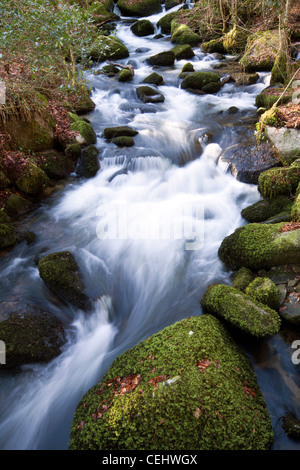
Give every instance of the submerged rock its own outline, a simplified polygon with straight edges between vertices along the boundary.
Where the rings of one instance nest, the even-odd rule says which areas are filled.
[[[145,103],[157,103],[162,102],[164,101],[164,97],[161,93],[154,89],[148,86],[139,86],[136,91],[138,98]]]
[[[84,293],[84,288],[79,267],[72,254],[68,251],[64,251],[62,252],[52,253],[40,259],[38,265],[39,275],[50,290],[65,302],[70,303],[76,307],[85,310],[91,309],[91,301]]]
[[[9,216],[13,218],[17,218],[30,211],[33,210],[34,206],[32,202],[16,194],[11,194],[8,199],[4,207],[4,212]]]
[[[272,446],[273,436],[272,425],[263,396],[258,386],[255,374],[249,361],[218,320],[209,314],[188,318],[165,328],[124,353],[115,360],[102,380],[85,394],[77,407],[72,426],[69,446],[71,450],[169,450],[184,450],[188,449],[207,450],[268,449]]]
[[[6,347],[6,364],[0,365],[0,368],[10,368],[30,363],[47,362],[58,356],[65,341],[64,329],[60,320],[52,314],[41,309],[27,308],[19,312],[15,312],[10,315],[8,319],[0,322],[0,336]]]
[[[263,337],[272,335],[278,333],[281,323],[280,318],[276,311],[270,308],[266,305],[255,299],[230,286],[224,285],[210,285],[201,300],[201,304],[205,312],[216,315],[224,319],[231,325],[250,335],[257,337]]]

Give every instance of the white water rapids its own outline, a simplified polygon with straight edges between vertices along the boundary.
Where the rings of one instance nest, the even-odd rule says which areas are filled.
[[[164,76],[165,85],[158,88],[165,97],[164,103],[145,105],[136,99],[135,88],[154,70],[144,62],[146,57],[173,47],[169,39],[138,38],[131,33],[129,25],[120,23],[116,34],[128,47],[135,72],[133,82],[122,84],[103,75],[97,76],[87,73],[87,78],[92,81],[92,98],[96,104],[96,110],[88,116],[98,136],[97,145],[100,151],[101,167],[95,178],[87,180],[72,178],[64,188],[53,195],[28,219],[37,235],[37,242],[31,248],[20,244],[2,261],[0,286],[3,291],[3,301],[13,298],[16,304],[37,303],[57,315],[65,323],[68,341],[61,355],[47,365],[26,366],[17,375],[3,374],[0,384],[0,449],[67,449],[71,423],[75,408],[85,391],[100,380],[114,358],[124,351],[165,326],[191,315],[201,314],[199,301],[208,284],[221,280],[226,282],[230,277],[218,259],[217,251],[223,238],[245,222],[240,215],[241,209],[260,199],[256,187],[239,182],[218,163],[225,135],[227,141],[235,139],[233,122],[226,112],[232,105],[240,109],[236,120],[255,112],[255,96],[268,84],[268,76],[263,74],[256,85],[241,88],[229,83],[217,94],[200,96],[181,90],[178,75],[185,61],[176,61],[174,67],[156,70]],[[83,272],[86,291],[95,301],[95,311],[88,315],[57,303],[42,283],[33,260],[37,254],[66,250],[73,252]],[[134,137],[135,146],[124,150],[105,142],[101,133],[106,126],[129,125],[140,133]],[[203,54],[200,49],[195,49],[196,56],[191,60],[196,70],[206,70],[219,61],[213,55]],[[147,18],[155,24],[164,13]],[[135,49],[145,47],[150,51],[139,53]],[[212,142],[206,137],[210,134],[216,137]]]

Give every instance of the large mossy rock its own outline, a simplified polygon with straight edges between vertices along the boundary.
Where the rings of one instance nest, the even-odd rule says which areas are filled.
[[[239,291],[245,292],[246,287],[254,280],[255,276],[249,268],[242,267],[234,274],[232,282],[232,286],[236,289],[241,290]]]
[[[115,127],[108,127],[104,129],[103,134],[105,139],[109,140],[116,137],[125,136],[133,137],[138,134],[138,131],[129,126],[119,126]]]
[[[241,65],[244,66],[246,71],[271,71],[274,64],[276,58],[276,54],[279,47],[279,40],[278,31],[265,31],[253,34],[248,37],[247,43],[244,54],[240,61]]]
[[[15,184],[18,189],[26,194],[33,196],[43,192],[48,185],[49,184],[49,180],[45,172],[40,168],[32,162],[28,162],[28,163],[20,176],[16,181]]]
[[[77,142],[82,145],[88,145],[95,144],[97,140],[97,137],[95,132],[91,124],[80,118],[76,115],[71,113],[69,113],[70,120],[72,121],[71,126],[71,130],[78,133],[79,134],[76,138]]]
[[[43,162],[40,166],[42,170],[46,173],[49,178],[55,179],[59,180],[67,177],[74,169],[74,163],[71,157],[63,153],[60,153],[54,150],[49,150],[42,153],[41,156],[43,158]]]
[[[262,269],[289,264],[300,264],[300,229],[288,231],[284,231],[285,223],[267,224],[252,223],[237,229],[223,240],[219,249],[218,253],[221,260],[227,267],[234,269],[245,267],[255,271]]]
[[[245,47],[247,43],[247,39],[249,35],[248,31],[245,30],[237,27],[236,28],[236,24],[232,29],[225,34],[222,41],[225,51],[230,54],[236,54],[242,52],[244,52]]]
[[[164,84],[164,80],[163,77],[155,72],[152,73],[146,77],[145,78],[143,81],[143,83],[152,84],[157,86],[162,85]]]
[[[221,86],[222,86],[219,75],[213,72],[194,72],[183,79],[181,86],[182,89],[191,90],[196,90],[201,91],[204,93],[214,93],[220,90]]]
[[[90,145],[82,150],[82,154],[77,166],[76,173],[80,176],[86,178],[90,178],[94,177],[100,168],[100,165],[98,157],[99,151],[94,145]]]
[[[121,12],[122,15],[127,16],[140,17],[149,16],[161,12],[162,9],[160,0],[117,0],[117,6]]]
[[[278,196],[274,198],[267,198],[259,201],[243,209],[241,213],[242,217],[246,219],[249,222],[253,223],[258,222],[262,222],[281,213],[285,211],[291,211],[292,203],[288,197],[284,196]]]
[[[256,299],[245,294],[231,286],[223,285],[210,285],[201,300],[201,304],[205,312],[212,314],[224,319],[229,324],[247,334],[260,338],[278,333],[281,322],[280,317],[277,312]]]
[[[4,211],[8,216],[13,218],[17,218],[33,210],[34,206],[32,202],[16,194],[11,194],[6,202],[5,206],[4,207]]]
[[[139,37],[142,37],[154,34],[155,30],[153,25],[149,20],[143,19],[145,20],[140,20],[133,24],[130,28],[133,33],[134,34]]]
[[[196,46],[199,44],[200,40],[200,36],[192,31],[192,29],[188,26],[184,24],[180,24],[176,22],[176,19],[173,19],[171,23],[171,42],[177,44],[188,44],[192,46]]]
[[[280,167],[272,168],[260,174],[258,180],[258,187],[259,191],[263,197],[268,198],[273,198],[280,195],[291,195],[296,189],[300,181],[300,167],[294,166],[288,167]]]
[[[147,58],[147,63],[153,66],[171,66],[173,65],[175,60],[175,56],[174,52],[172,50],[168,51],[164,51]]]
[[[49,289],[60,298],[64,301],[73,305],[83,310],[87,310],[91,308],[91,302],[85,294],[81,274],[78,265],[73,256],[69,251],[64,251],[62,252],[52,253],[40,259],[38,265],[39,275]]]
[[[176,12],[172,12],[165,15],[157,22],[157,26],[160,27],[162,33],[165,34],[170,34],[171,32],[171,26],[172,20],[179,14]]]
[[[215,450],[270,449],[273,439],[272,426],[263,396],[258,386],[255,374],[249,361],[218,320],[209,314],[183,320],[165,328],[124,353],[115,360],[102,380],[87,392],[78,405],[73,422],[69,446],[71,450],[168,450]]]
[[[226,53],[226,49],[225,49],[223,44],[223,40],[222,38],[220,39],[213,39],[209,41],[205,42],[201,44],[201,49],[206,53],[217,53],[224,54]]]
[[[178,60],[187,59],[187,60],[192,58],[195,55],[193,50],[191,46],[188,44],[181,45],[179,44],[172,48],[172,50],[175,55],[175,59]]]
[[[92,61],[102,62],[106,60],[117,60],[129,57],[129,52],[126,46],[119,39],[112,35],[107,36],[103,35],[99,35],[92,45],[91,44],[90,49],[87,53]]]
[[[271,279],[261,277],[257,277],[247,286],[245,290],[245,294],[263,304],[269,307],[274,310],[277,310],[279,307],[279,297],[276,285],[275,285]]]
[[[58,356],[65,341],[64,329],[60,320],[52,314],[41,309],[36,309],[30,308],[12,314],[5,320],[0,322],[0,339],[5,342],[6,350],[6,364],[0,364],[0,368],[9,368],[18,366],[29,363],[47,362]]]

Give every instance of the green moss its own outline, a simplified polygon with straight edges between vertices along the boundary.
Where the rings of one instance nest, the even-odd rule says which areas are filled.
[[[294,201],[292,205],[291,216],[292,220],[295,222],[300,222],[300,184],[299,182],[296,192],[296,196]]]
[[[192,48],[189,44],[185,44],[181,45],[179,44],[172,48],[172,50],[175,55],[175,59],[178,60],[187,59],[191,59],[195,55],[193,50]]]
[[[236,229],[234,233],[226,237],[222,242],[218,252],[221,260],[229,267],[233,269],[238,269],[241,267],[246,267],[255,271],[268,268],[275,266],[300,263],[300,230],[296,230],[282,233],[281,229],[285,223],[271,224],[259,224],[253,223]]]
[[[13,225],[8,223],[0,223],[0,249],[4,249],[10,247],[12,247],[16,242],[15,234],[15,230]]]
[[[153,84],[157,86],[162,85],[164,84],[164,80],[163,77],[155,72],[153,72],[143,80],[143,83]]]
[[[71,130],[75,132],[78,132],[82,138],[82,139],[81,143],[85,143],[86,145],[95,144],[97,139],[96,136],[95,132],[93,128],[90,124],[83,120],[79,120],[74,122],[71,124]]]
[[[128,126],[118,126],[116,127],[109,127],[104,129],[103,134],[105,139],[109,140],[116,137],[123,136],[128,136],[132,137],[138,134],[138,131]]]
[[[66,178],[70,173],[70,172],[74,170],[74,165],[71,159],[67,155],[53,151],[47,151],[42,154],[44,159],[43,163],[41,166],[42,170],[46,173],[48,177],[55,179],[59,179]]]
[[[28,212],[33,209],[33,204],[29,201],[16,194],[12,194],[8,199],[4,207],[4,210],[7,215],[13,218],[16,218]]]
[[[292,96],[290,91],[288,90],[284,93],[282,97],[281,96],[284,90],[284,88],[280,87],[268,87],[261,92],[261,93],[256,96],[256,104],[257,108],[264,108],[267,110],[271,108],[279,99],[278,104],[279,105],[281,105],[286,103],[290,101]]]
[[[277,310],[279,307],[279,298],[277,289],[276,285],[272,281],[272,280],[268,278],[258,277],[252,281],[247,287],[245,291],[246,295],[269,307],[274,310]]]
[[[123,68],[118,74],[118,81],[122,82],[126,82],[132,80],[133,77],[130,70]]]
[[[144,1],[136,0],[117,0],[117,6],[120,10],[123,16],[136,16],[140,17],[149,16],[153,14],[161,12],[162,9],[160,0],[142,0]]]
[[[263,197],[268,198],[273,198],[279,195],[285,194],[286,195],[291,195],[296,189],[300,181],[300,168],[296,167],[279,167],[267,170],[260,174],[258,180],[258,188]]]
[[[154,34],[155,30],[153,24],[148,20],[140,20],[133,24],[130,28],[131,30],[136,36],[141,37],[150,35]]]
[[[142,86],[138,87],[136,91],[137,93],[138,98],[142,101],[146,103],[154,103],[163,102],[164,100],[164,96],[156,90],[150,87],[145,85],[146,86]]]
[[[81,154],[81,147],[78,142],[74,141],[73,143],[67,144],[64,150],[65,155],[74,162],[77,161]]]
[[[192,31],[193,30],[186,25],[184,24],[178,24],[174,18],[171,23],[171,42],[177,44],[188,44],[192,46],[196,46],[199,44],[200,40],[200,36]]]
[[[226,51],[223,45],[223,41],[222,38],[220,39],[213,39],[209,41],[205,42],[201,44],[201,49],[204,51],[202,52],[211,53],[217,53],[224,54],[227,52]]]
[[[65,340],[62,323],[53,315],[42,310],[39,310],[34,314],[22,312],[13,314],[7,319],[0,322],[0,338],[5,342],[6,348],[6,364],[1,366],[0,368],[8,368],[30,363],[46,362],[51,360],[60,354],[62,346]]]
[[[83,292],[83,285],[79,268],[72,254],[65,250],[64,252],[52,253],[40,259],[38,265],[39,275],[45,283],[47,287],[63,300],[74,305],[79,308],[85,310],[89,309],[91,305],[89,300]]]
[[[17,188],[23,192],[29,195],[36,195],[44,191],[44,189],[49,185],[49,180],[45,172],[40,168],[33,163],[29,162],[26,168],[21,176],[17,179],[16,184]]]
[[[250,335],[257,337],[263,337],[275,334],[279,331],[281,321],[277,312],[253,298],[230,286],[222,285],[211,285],[207,290],[201,300],[201,304],[205,312],[216,315],[224,319],[231,325]]]
[[[193,65],[189,62],[187,62],[182,68],[181,73],[189,72],[193,72],[195,71]]]
[[[93,61],[102,62],[106,60],[117,60],[125,58],[129,56],[129,53],[127,48],[119,39],[112,35],[108,36],[103,35],[99,35],[86,53]]]
[[[111,142],[120,147],[127,147],[132,146],[134,145],[134,141],[132,137],[128,136],[118,136],[120,137],[116,137],[112,138]]]
[[[281,213],[285,211],[289,211],[291,208],[292,203],[291,203],[290,199],[285,196],[278,196],[273,198],[266,198],[255,203],[249,206],[242,210],[241,215],[249,222],[260,222],[264,221]]]
[[[270,84],[283,83],[283,85],[286,81],[288,77],[288,67],[287,56],[283,52],[279,50],[277,52],[275,61],[271,71],[271,75]]]
[[[164,34],[170,34],[171,32],[171,26],[172,20],[178,16],[178,13],[176,12],[172,12],[167,14],[161,18],[160,19],[157,24],[157,26],[161,28],[161,32]]]
[[[239,28],[235,25],[232,29],[225,34],[223,38],[223,46],[225,50],[227,53],[232,54],[243,52],[246,46],[249,33],[243,29]]]
[[[94,177],[98,171],[100,167],[98,156],[99,151],[98,150],[94,145],[89,145],[89,146],[84,149],[83,149],[80,161],[78,166],[77,173],[78,174],[83,177],[88,178]]]
[[[262,31],[262,32],[253,34],[248,37],[247,43],[244,54],[240,62],[245,68],[247,72],[258,71],[271,71],[275,61],[277,51],[279,47],[279,40],[278,31]]]
[[[154,65],[161,66],[171,66],[173,65],[175,60],[175,56],[174,52],[172,50],[168,51],[164,51],[160,53],[154,55],[148,58],[147,59],[148,64],[152,65],[153,67]]]
[[[218,74],[211,72],[194,72],[183,79],[181,86],[182,89],[200,90],[204,91],[206,89],[206,93],[210,93],[212,84],[216,85],[217,89],[220,89],[221,86],[220,77]]]
[[[186,319],[167,327],[124,353],[115,360],[102,380],[87,392],[78,405],[73,422],[69,447],[73,450],[168,450],[216,450],[269,449],[272,443],[273,436],[272,426],[262,393],[259,389],[255,375],[249,361],[216,318],[209,315],[203,315]]]
[[[293,415],[286,414],[283,418],[282,421],[282,426],[286,434],[290,437],[295,439],[299,439],[300,437],[300,420],[298,419]]]
[[[241,267],[235,274],[233,278],[232,284],[234,288],[239,290],[243,292],[245,292],[246,287],[253,281],[255,276],[254,275],[251,270],[248,269],[244,267]]]

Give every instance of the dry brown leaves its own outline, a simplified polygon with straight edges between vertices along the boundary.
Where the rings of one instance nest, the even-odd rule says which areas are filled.
[[[299,229],[300,229],[300,222],[289,222],[281,227],[280,232],[284,233],[285,232],[293,231]]]
[[[299,129],[300,127],[300,104],[297,104],[289,103],[285,106],[283,106],[279,107],[278,116],[278,118],[281,124],[288,128],[292,128]]]

